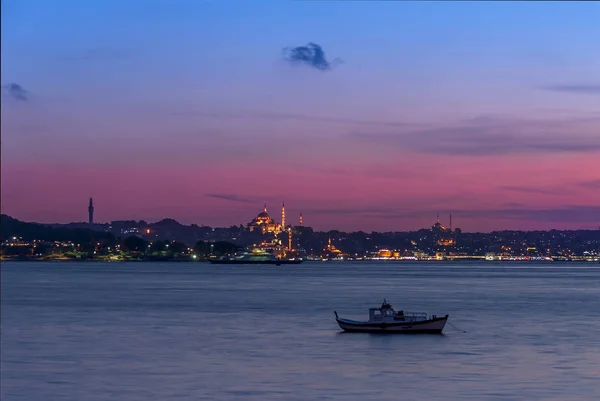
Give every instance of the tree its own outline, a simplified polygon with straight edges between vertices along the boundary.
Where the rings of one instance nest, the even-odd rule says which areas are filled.
[[[194,247],[194,252],[200,256],[206,258],[210,255],[210,251],[211,251],[209,243],[202,241],[198,241]]]
[[[156,241],[151,244],[151,248],[152,252],[162,252],[166,250],[166,242],[161,240],[157,240],[159,241]]]
[[[224,241],[218,241],[213,244],[213,254],[216,256],[220,256],[229,255],[233,254],[239,250],[239,248],[237,245]]]
[[[124,240],[123,247],[127,250],[131,252],[144,252],[147,250],[148,246],[148,242],[141,238],[136,236],[129,236]]]
[[[181,242],[174,241],[169,244],[169,251],[174,254],[182,253],[186,253],[188,249],[187,245]]]

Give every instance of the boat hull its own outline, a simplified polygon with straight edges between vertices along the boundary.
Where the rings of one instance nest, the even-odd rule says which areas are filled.
[[[360,322],[347,319],[336,318],[336,320],[341,329],[347,332],[391,333],[414,334],[441,334],[445,326],[448,319],[448,315],[444,316],[417,322]]]
[[[272,260],[266,260],[262,261],[252,260],[209,260],[210,263],[215,264],[252,264],[250,265],[259,264],[275,265],[292,264],[298,264],[302,263],[302,260],[278,260],[280,261]]]

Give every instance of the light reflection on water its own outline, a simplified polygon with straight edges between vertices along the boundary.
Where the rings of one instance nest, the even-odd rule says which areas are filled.
[[[600,270],[589,265],[472,264],[308,263],[295,267],[219,266],[173,263],[108,264],[90,263],[2,263],[2,400],[188,400],[264,400],[433,399],[456,400],[600,400],[600,317]],[[408,335],[341,334],[333,318],[333,309],[346,318],[365,318],[369,307],[377,305],[384,297],[400,309],[450,315],[450,322],[467,333],[447,325],[444,336]]]

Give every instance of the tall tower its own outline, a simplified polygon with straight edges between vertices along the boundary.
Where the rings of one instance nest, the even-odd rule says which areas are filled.
[[[302,213],[300,213],[299,220],[299,225],[302,226],[303,226],[303,218]]]
[[[451,232],[452,230],[452,215],[450,212],[449,219],[449,226]]]
[[[89,224],[92,225],[94,224],[94,209],[92,197],[90,197],[88,209]]]
[[[439,213],[437,213],[437,223],[439,223]]]
[[[292,235],[292,231],[290,227],[288,230],[288,249],[290,252],[293,248]]]
[[[263,211],[266,213],[267,211],[267,207],[266,203],[265,203]]]
[[[281,220],[282,230],[285,230],[285,206],[283,202],[282,203],[281,216]]]

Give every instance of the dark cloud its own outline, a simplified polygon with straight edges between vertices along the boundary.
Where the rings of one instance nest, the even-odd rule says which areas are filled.
[[[13,98],[17,100],[23,101],[27,101],[28,99],[28,91],[27,91],[20,85],[16,83],[11,83],[3,86],[3,89]]]
[[[284,48],[283,53],[284,60],[288,61],[289,63],[306,65],[322,71],[328,71],[341,62],[341,59],[336,59],[331,62],[328,61],[322,48],[317,44],[313,43],[309,43],[305,46],[301,46],[290,48]]]
[[[566,92],[584,94],[595,94],[600,95],[600,84],[573,84],[569,85],[551,85],[542,87],[543,89],[553,91]]]
[[[487,156],[513,154],[552,153],[591,153],[600,151],[600,137],[596,133],[600,124],[600,118],[596,117],[553,120],[536,120],[502,119],[490,117],[479,117],[458,124],[416,131],[408,130],[392,133],[353,133],[348,135],[349,138],[369,143],[378,143],[384,146],[396,146],[406,149],[432,153],[466,156]]]

